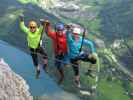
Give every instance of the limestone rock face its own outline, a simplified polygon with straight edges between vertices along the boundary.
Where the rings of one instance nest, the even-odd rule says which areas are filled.
[[[10,67],[9,68],[8,64],[5,63],[3,59],[0,59],[0,100],[33,100],[33,98],[29,92],[28,90],[29,88],[24,79],[12,71]]]

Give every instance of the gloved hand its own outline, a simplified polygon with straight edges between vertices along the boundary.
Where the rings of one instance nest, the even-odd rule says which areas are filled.
[[[48,20],[44,20],[44,24],[47,26],[50,25],[50,21]]]
[[[67,30],[71,30],[72,29],[72,25],[67,25],[66,23],[65,27]]]
[[[49,28],[47,27],[51,25],[50,24],[49,20],[44,20],[43,23],[45,29]]]
[[[44,19],[40,19],[41,26],[42,25],[44,25]]]
[[[24,15],[22,13],[19,17],[20,21],[24,21]]]
[[[98,58],[97,53],[91,53],[93,54],[89,55],[89,58],[92,64],[96,64],[97,62],[97,56]]]

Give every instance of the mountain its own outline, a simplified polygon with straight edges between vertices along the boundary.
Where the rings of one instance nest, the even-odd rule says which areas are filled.
[[[132,95],[133,88],[132,79],[132,75],[133,67],[132,69],[133,61],[133,49],[132,25],[133,27],[132,18],[133,14],[132,12],[133,6],[132,8],[133,0],[9,0],[1,0],[0,6],[2,15],[0,15],[0,21],[1,19],[0,26],[1,26],[0,31],[0,39],[5,41],[28,53],[27,46],[26,38],[26,34],[25,34],[20,30],[18,21],[18,17],[22,12],[25,16],[25,21],[27,26],[29,20],[32,19],[36,20],[39,24],[38,20],[41,18],[49,19],[54,27],[54,25],[57,22],[61,21],[67,24],[69,23],[73,23],[81,25],[81,27],[87,28],[86,38],[93,40],[97,47],[97,52],[99,56],[100,60],[100,72],[98,73],[99,77],[98,83],[98,87],[95,95],[91,96],[86,95],[86,91],[82,94],[72,85],[73,83],[72,79],[73,73],[71,67],[66,70],[66,79],[62,87],[62,89],[75,95],[80,97],[81,99],[86,100],[132,100],[133,96]],[[88,76],[84,75],[85,72],[89,67],[88,63],[81,63],[81,83],[85,88],[89,89],[93,83],[94,79]],[[45,36],[46,44],[46,48],[49,56],[51,57],[53,56],[51,48],[51,40]],[[52,70],[50,75],[53,78],[55,78]],[[53,65],[52,59],[50,62],[50,69]]]
[[[19,99],[24,100],[33,100],[33,98],[29,92],[29,87],[26,83],[24,79],[19,75],[12,71],[10,67],[5,62],[3,59],[0,59],[0,91],[1,89],[0,94],[0,99],[3,100],[21,100]]]

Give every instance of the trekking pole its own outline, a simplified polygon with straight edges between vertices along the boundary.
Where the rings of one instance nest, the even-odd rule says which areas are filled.
[[[83,36],[82,34],[82,39],[81,46],[79,50],[81,52],[82,51],[83,43],[85,37],[86,29],[84,27]]]

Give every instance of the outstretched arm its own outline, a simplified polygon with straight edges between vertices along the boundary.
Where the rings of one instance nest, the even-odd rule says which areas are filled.
[[[96,50],[94,46],[94,43],[92,41],[85,39],[84,39],[83,43],[85,46],[86,44],[88,48],[89,46],[89,50],[90,48],[92,53],[89,57],[93,60],[92,61],[94,60],[94,63],[92,64],[98,64],[97,59],[98,61],[98,56],[96,52]]]
[[[90,50],[91,48],[91,52],[94,53],[96,52],[96,49],[93,42],[89,40],[85,39],[84,38],[83,44],[88,46],[89,48]]]

